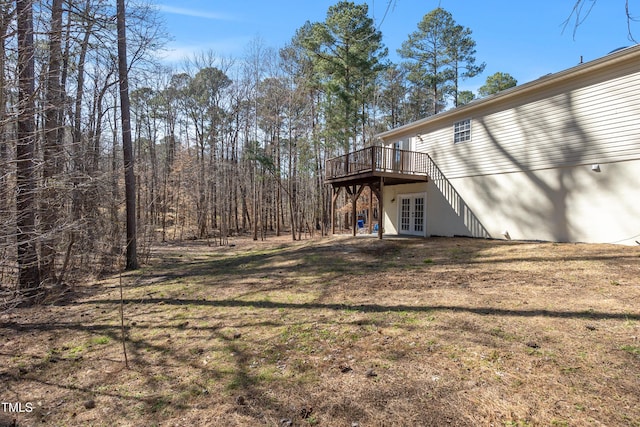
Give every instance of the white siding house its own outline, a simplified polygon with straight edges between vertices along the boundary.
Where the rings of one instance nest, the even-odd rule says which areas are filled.
[[[451,236],[456,235],[533,240],[601,242],[635,245],[640,239],[640,46],[637,45],[558,73],[548,75],[497,94],[378,135],[386,147],[408,139],[411,150],[428,154],[437,167],[427,181],[385,187],[383,195],[384,217],[383,226],[386,233]]]

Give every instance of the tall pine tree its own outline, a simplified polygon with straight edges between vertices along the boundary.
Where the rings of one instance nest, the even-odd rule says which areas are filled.
[[[475,65],[475,42],[471,37],[471,30],[457,24],[450,13],[441,8],[437,8],[424,16],[418,24],[418,29],[411,33],[398,51],[401,57],[407,59],[402,65],[408,69],[408,80],[412,83],[414,91],[419,91],[428,93],[431,114],[437,114],[445,109],[448,97],[452,98],[454,105],[457,105],[459,80],[477,75],[484,70],[484,63]]]
[[[327,96],[327,106],[334,114],[327,115],[330,134],[340,143],[345,151],[358,149],[359,136],[364,136],[358,127],[364,120],[363,112],[373,99],[372,88],[378,73],[385,69],[382,60],[388,54],[382,43],[382,34],[375,26],[373,21],[368,15],[368,8],[366,4],[356,5],[352,2],[342,1],[329,8],[325,22],[307,25],[306,37],[299,41],[308,51]]]

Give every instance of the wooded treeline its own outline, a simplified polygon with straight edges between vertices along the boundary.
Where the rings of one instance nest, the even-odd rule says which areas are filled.
[[[156,9],[132,0],[127,3],[127,40],[133,144],[138,255],[143,261],[153,241],[207,239],[212,244],[226,244],[228,236],[250,232],[257,240],[270,233],[289,233],[294,240],[324,230],[329,221],[330,190],[323,185],[325,159],[374,144],[374,134],[443,110],[475,95],[458,93],[459,80],[481,73],[485,64],[475,65],[475,47],[470,30],[455,23],[450,14],[440,8],[426,15],[399,52],[406,62],[398,64],[389,63],[380,32],[364,4],[341,2],[329,8],[325,22],[304,23],[286,46],[277,49],[265,46],[259,39],[252,41],[243,58],[221,58],[206,52],[185,61],[179,68],[169,68],[156,58],[167,38]],[[116,11],[114,0],[20,0],[0,2],[0,295],[5,301],[22,295],[31,303],[44,295],[45,290],[70,283],[88,273],[108,272],[120,267],[125,241],[124,169],[119,101]]]

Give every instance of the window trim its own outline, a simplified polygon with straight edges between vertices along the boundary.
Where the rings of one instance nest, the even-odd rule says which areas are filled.
[[[470,118],[465,119],[454,122],[453,127],[453,140],[454,144],[462,143],[466,142],[471,141],[472,137],[472,119]]]

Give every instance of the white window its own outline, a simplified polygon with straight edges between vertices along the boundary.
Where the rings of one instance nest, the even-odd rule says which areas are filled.
[[[469,141],[471,140],[471,119],[467,119],[454,123],[454,143]]]

